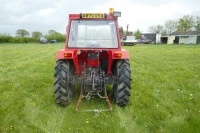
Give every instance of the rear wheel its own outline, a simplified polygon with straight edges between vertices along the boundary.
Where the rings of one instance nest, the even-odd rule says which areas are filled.
[[[130,95],[131,83],[131,76],[130,65],[129,60],[118,60],[115,65],[114,70],[114,75],[117,79],[117,81],[115,85],[113,87],[114,97],[115,101],[117,104],[117,105],[122,107],[127,105],[129,101],[129,97],[132,95]]]
[[[55,99],[56,103],[60,106],[65,106],[69,105],[72,99],[74,86],[72,80],[73,79],[72,77],[74,73],[74,70],[72,62],[69,60],[58,60],[56,63],[54,78],[54,89]]]

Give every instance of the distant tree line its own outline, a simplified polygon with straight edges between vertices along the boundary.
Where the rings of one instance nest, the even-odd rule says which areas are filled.
[[[27,37],[13,37],[8,34],[4,34],[0,33],[0,43],[26,43],[35,42],[39,42],[37,38]]]
[[[164,25],[159,25],[161,24],[151,26],[148,28],[148,32],[153,33],[159,33],[163,35],[169,35],[173,32],[182,32],[194,30],[200,31],[200,16],[198,16],[186,15],[182,17],[177,20],[170,20],[166,21]],[[140,38],[140,34],[143,32],[138,29],[134,32],[134,37],[135,35],[138,40]]]
[[[185,15],[177,20],[170,20],[166,21],[164,25],[159,25],[161,24],[150,26],[148,29],[149,32],[154,33],[159,33],[163,35],[168,35],[175,31],[182,32],[186,31],[195,30],[200,31],[200,16]],[[64,42],[66,37],[66,35],[55,31],[56,30],[50,30],[48,31],[48,35],[43,35],[41,32],[37,31],[32,32],[31,37],[30,38],[30,33],[24,29],[18,29],[16,32],[16,37],[13,37],[8,34],[0,33],[0,43],[20,43],[39,42],[40,37],[44,37],[49,40],[48,41],[52,40],[56,40],[58,42]],[[133,31],[133,35],[136,36],[136,39],[139,39],[142,32],[141,30],[137,29],[134,33]]]
[[[56,30],[49,30],[47,35],[43,35],[41,32],[37,31],[32,32],[31,37],[30,34],[27,30],[23,29],[18,29],[16,32],[16,37],[14,37],[8,34],[4,33],[0,33],[0,43],[34,43],[39,42],[40,38],[40,37],[44,37],[45,38],[49,41],[52,40],[56,40],[58,42],[64,42],[66,39],[66,35],[55,31]]]
[[[184,17],[177,19],[179,20],[170,20],[166,21],[164,25],[159,25],[161,24],[150,26],[148,30],[148,31],[152,33],[161,33],[163,35],[168,35],[172,33],[173,32],[182,32],[195,30],[200,31],[200,16],[184,15],[186,16],[182,16]]]

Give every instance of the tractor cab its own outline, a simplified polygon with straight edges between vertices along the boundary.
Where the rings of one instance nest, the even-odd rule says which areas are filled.
[[[110,11],[110,14],[102,13],[89,13],[71,14],[69,15],[68,30],[67,28],[68,35],[66,43],[66,48],[79,48],[90,49],[97,48],[102,49],[102,48],[106,49],[111,48],[119,48],[120,46],[120,40],[118,40],[119,36],[118,28],[117,19],[120,16],[115,15],[114,12]]]

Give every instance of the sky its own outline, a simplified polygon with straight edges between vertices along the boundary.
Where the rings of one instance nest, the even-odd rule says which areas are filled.
[[[122,16],[118,20],[120,25],[125,29],[127,24],[129,24],[129,31],[135,31],[138,29],[144,33],[148,32],[148,28],[153,25],[163,24],[168,20],[177,20],[185,15],[189,15],[200,16],[200,0],[0,0],[0,33],[5,33],[10,35],[15,36],[16,30],[21,29],[27,30],[30,34],[34,31],[39,31],[44,34],[48,34],[48,30],[54,30],[63,34],[65,34],[68,21],[69,14],[78,13],[108,13],[110,8],[114,8],[115,11],[121,11]]]

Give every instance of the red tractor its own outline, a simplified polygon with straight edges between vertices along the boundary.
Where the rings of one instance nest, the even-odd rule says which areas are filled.
[[[56,103],[61,106],[65,106],[69,105],[72,100],[75,89],[75,84],[80,84],[80,96],[76,106],[77,111],[82,98],[84,97],[88,100],[94,95],[98,96],[101,98],[105,98],[109,106],[109,110],[113,110],[111,105],[107,93],[106,84],[114,85],[112,90],[114,99],[118,106],[122,107],[127,105],[129,101],[131,85],[131,75],[129,59],[129,55],[128,51],[124,50],[121,45],[120,40],[120,36],[118,26],[118,16],[121,16],[122,13],[111,10],[109,14],[103,13],[90,13],[70,14],[67,28],[67,32],[65,48],[61,50],[57,51],[56,58],[57,59],[56,64],[54,77],[55,97]]]

